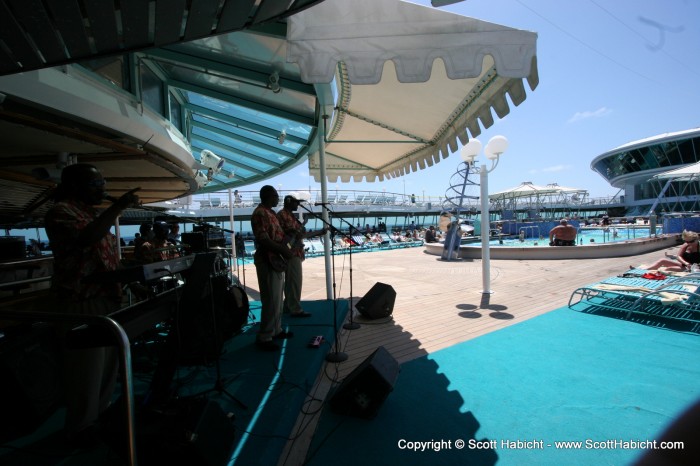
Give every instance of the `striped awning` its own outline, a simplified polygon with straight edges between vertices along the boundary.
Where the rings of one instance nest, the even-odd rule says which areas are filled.
[[[510,112],[509,99],[516,107],[526,99],[524,79],[532,90],[538,85],[536,59],[536,34],[397,0],[328,0],[289,18],[288,43],[288,61],[299,63],[302,81],[313,83],[327,83],[336,80],[338,98],[326,128],[326,171],[329,180],[381,180],[395,177],[433,165],[458,150],[458,139],[463,144],[494,124],[494,114],[501,119]],[[316,151],[309,156],[310,172],[320,180],[320,156]]]

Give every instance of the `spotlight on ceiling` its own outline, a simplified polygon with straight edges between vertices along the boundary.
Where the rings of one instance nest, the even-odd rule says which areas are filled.
[[[200,154],[200,163],[206,167],[216,171],[220,171],[226,161],[223,158],[218,156],[211,151],[204,149]]]
[[[209,183],[210,180],[206,174],[202,173],[202,171],[197,170],[195,173],[195,180],[199,188],[201,188],[205,186]]]
[[[278,137],[278,143],[283,145],[286,139],[286,131],[283,129],[280,133]]]
[[[219,173],[223,167],[225,162],[223,158],[218,156],[209,150],[206,149],[201,152],[200,157],[200,164],[208,169],[207,172],[207,178],[211,181],[215,175]]]

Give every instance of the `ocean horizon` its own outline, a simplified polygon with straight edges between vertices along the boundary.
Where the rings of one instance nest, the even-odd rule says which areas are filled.
[[[47,245],[48,241],[48,237],[44,228],[32,228],[23,229],[6,229],[5,237],[24,237],[25,243],[29,244],[31,240],[36,240],[40,243]],[[225,230],[240,232],[243,236],[252,235],[252,229],[250,221],[240,221],[234,221],[234,226],[232,229],[230,221],[206,222],[215,231],[220,228],[227,239],[232,234],[224,231]],[[119,230],[120,236],[127,244],[134,239],[135,234],[139,232],[140,225],[120,225]],[[387,217],[384,221],[388,230],[390,231],[397,228],[403,230],[409,227],[410,223],[407,225],[404,217]],[[306,224],[306,230],[319,230],[324,226],[320,219],[310,218]],[[193,232],[197,224],[189,222],[180,222],[180,234]],[[331,224],[338,229],[346,231],[349,229],[349,224],[342,219],[331,219]],[[426,227],[430,225],[422,225],[417,223],[417,227]],[[370,228],[379,226],[375,224],[369,224]],[[358,226],[362,229],[368,224]],[[111,233],[116,234],[113,227]],[[357,227],[358,223],[353,226]]]

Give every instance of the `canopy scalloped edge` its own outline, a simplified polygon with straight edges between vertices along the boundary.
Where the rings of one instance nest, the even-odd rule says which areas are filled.
[[[473,100],[462,102],[463,110],[451,121],[445,122],[443,132],[435,137],[433,142],[422,146],[381,167],[373,168],[358,164],[330,153],[326,153],[326,176],[331,183],[339,179],[343,182],[354,181],[382,181],[386,178],[395,178],[433,165],[458,150],[458,138],[463,146],[470,138],[477,137],[481,132],[494,124],[492,109],[500,119],[506,116],[510,111],[506,96],[508,95],[512,103],[517,106],[527,99],[523,79],[517,78],[506,78],[495,75],[495,70],[490,70],[491,78],[482,80],[483,87],[473,94],[477,96]],[[318,152],[309,156],[309,169],[315,180],[320,182],[320,161]],[[530,89],[534,90],[540,82],[537,72],[536,57],[532,56],[531,74],[526,78]]]
[[[440,57],[444,62],[449,79],[474,78],[482,72],[481,65],[485,55],[493,56],[498,76],[510,78],[523,78],[531,75],[532,60],[536,53],[536,33],[511,28],[435,9],[396,0],[327,0],[288,19],[288,44],[287,61],[299,63],[302,81],[309,83],[331,83],[339,62],[345,63],[351,84],[375,84],[380,81],[384,62],[393,60],[399,82],[425,82],[430,78],[433,62]]]

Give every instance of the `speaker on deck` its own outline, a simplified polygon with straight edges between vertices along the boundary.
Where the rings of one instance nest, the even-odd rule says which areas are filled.
[[[330,400],[330,405],[333,410],[339,413],[364,418],[374,418],[380,407],[394,387],[399,371],[399,364],[384,347],[380,346],[371,355],[349,374],[331,395]]]
[[[367,318],[372,319],[376,319],[390,316],[392,314],[396,296],[395,290],[389,285],[378,282],[371,288],[365,296],[358,301],[356,307],[361,314]]]

